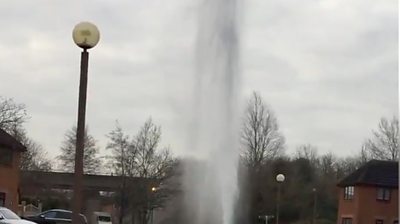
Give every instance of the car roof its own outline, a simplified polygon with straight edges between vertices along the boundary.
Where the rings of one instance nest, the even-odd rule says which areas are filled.
[[[58,212],[66,212],[71,213],[73,212],[69,210],[59,209],[51,209],[43,212],[49,212],[53,211]]]
[[[111,216],[110,213],[104,212],[92,212],[96,215],[105,216]]]
[[[0,205],[0,210],[9,210],[12,211],[10,209],[6,207],[1,207]]]
[[[41,213],[52,212],[61,212],[72,213],[72,211],[63,209],[52,209],[48,210]],[[81,214],[79,215],[83,216],[85,215]]]
[[[10,211],[19,217],[19,215],[18,215],[14,212],[8,208],[6,207],[1,207],[0,205],[0,211],[4,211],[5,210]]]

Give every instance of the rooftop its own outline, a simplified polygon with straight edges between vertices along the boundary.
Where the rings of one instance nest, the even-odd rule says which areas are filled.
[[[5,131],[1,129],[0,130],[0,146],[2,146],[8,148],[12,150],[25,151],[26,149],[27,148],[23,145],[17,140],[12,136]]]
[[[368,185],[398,188],[398,174],[399,169],[397,161],[391,161],[371,160],[361,167],[343,179],[337,185],[341,187],[356,185]]]

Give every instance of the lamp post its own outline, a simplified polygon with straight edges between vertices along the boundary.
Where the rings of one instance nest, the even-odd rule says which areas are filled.
[[[316,212],[317,200],[317,196],[316,192],[317,194],[316,188],[314,188],[312,189],[313,193],[313,207],[312,220],[312,224],[316,224]]]
[[[75,164],[74,181],[73,208],[73,212],[72,223],[77,224],[81,224],[82,220],[81,220],[79,215],[82,209],[82,193],[83,171],[84,138],[85,132],[85,123],[86,103],[88,72],[88,64],[89,54],[87,50],[94,47],[98,42],[100,38],[99,32],[96,26],[88,22],[81,22],[74,27],[72,35],[73,35],[73,39],[76,45],[83,49],[81,55],[80,80],[79,89],[78,110],[78,114],[76,138]]]
[[[279,174],[276,176],[276,180],[278,184],[277,198],[277,202],[276,217],[276,224],[279,224],[279,217],[280,201],[280,197],[281,191],[280,193],[281,189],[280,190],[281,186],[281,185],[284,181],[285,180],[285,176],[283,174]]]
[[[152,193],[152,200],[154,200],[155,195],[154,195],[157,191],[158,189],[156,187],[152,187],[151,189]],[[153,224],[154,218],[154,210],[152,207],[150,213],[151,211],[151,219],[150,223]]]
[[[259,216],[259,219],[262,219],[264,216],[265,220],[265,224],[268,224],[269,223],[269,219],[275,218],[274,217],[274,215],[265,215],[263,216]]]
[[[126,182],[125,169],[124,159],[125,157],[124,148],[122,148],[121,166],[122,176],[122,180],[120,200],[120,206],[119,219],[119,223],[122,224],[123,222],[124,213],[125,205],[124,207],[125,199],[124,201],[125,195]]]

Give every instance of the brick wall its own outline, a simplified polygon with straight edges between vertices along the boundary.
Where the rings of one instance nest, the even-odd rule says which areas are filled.
[[[366,186],[359,188],[359,193],[361,197],[359,208],[359,217],[360,223],[375,223],[375,219],[382,219],[385,224],[393,224],[394,220],[398,219],[398,189],[391,189],[391,196],[389,201],[383,201],[377,200],[377,188],[373,187]]]
[[[13,152],[13,161],[12,166],[0,166],[0,192],[2,192],[6,194],[6,196],[5,207],[7,207],[14,211],[17,211],[19,199],[18,197],[19,175],[20,153],[20,152],[15,151],[17,152]]]
[[[349,200],[345,200],[344,197],[344,188],[340,188],[338,192],[339,192],[339,204],[338,211],[337,224],[342,224],[342,219],[345,218],[352,218],[353,220],[353,224],[358,223],[357,216],[357,212],[359,203],[358,202],[360,197],[359,192],[357,187],[355,187],[353,199]]]
[[[363,224],[374,223],[378,219],[383,219],[385,224],[393,224],[394,220],[398,220],[398,189],[391,189],[391,197],[389,201],[381,201],[377,200],[377,188],[372,186],[355,186],[354,194],[354,198],[351,200],[344,200],[344,188],[340,188],[339,193],[339,206],[338,211],[337,224],[342,224],[342,218],[352,218],[353,220],[352,224]]]

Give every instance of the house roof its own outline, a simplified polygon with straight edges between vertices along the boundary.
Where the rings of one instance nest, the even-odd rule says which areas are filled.
[[[17,140],[9,134],[3,130],[1,128],[0,131],[0,146],[2,146],[8,148],[12,150],[25,151],[26,149],[27,148],[23,145]]]
[[[371,160],[361,167],[343,179],[338,183],[338,186],[342,187],[354,185],[369,185],[387,187],[398,187],[398,175],[399,171],[398,162],[396,161]]]

